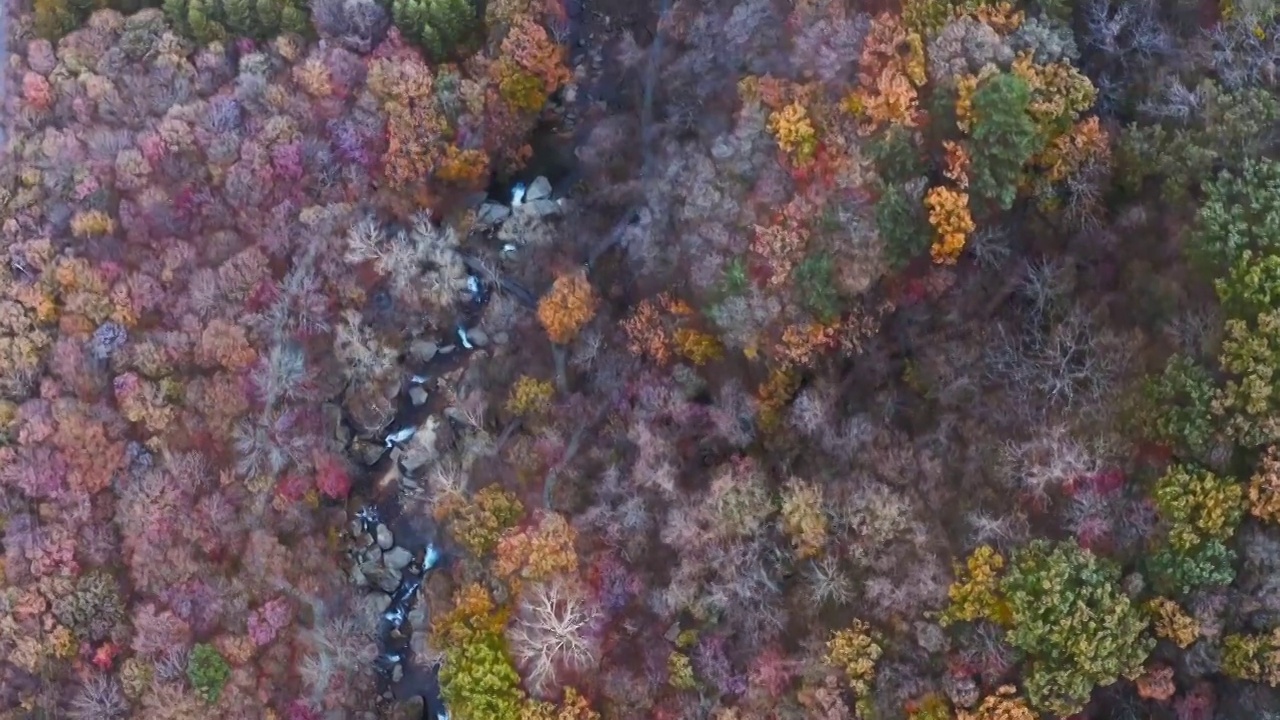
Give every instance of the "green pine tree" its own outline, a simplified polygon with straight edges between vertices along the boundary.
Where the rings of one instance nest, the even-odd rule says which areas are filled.
[[[1032,92],[1026,81],[1012,74],[1002,73],[984,81],[972,97],[973,129],[969,146],[971,161],[971,192],[979,198],[994,202],[1003,210],[1011,208],[1016,197],[1024,166],[1041,147],[1043,139],[1028,112]]]

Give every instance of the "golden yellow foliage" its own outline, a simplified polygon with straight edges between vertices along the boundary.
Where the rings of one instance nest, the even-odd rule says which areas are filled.
[[[860,113],[863,123],[860,127],[862,133],[866,134],[886,124],[915,127],[918,97],[917,90],[897,67],[885,67],[873,84],[859,89],[855,94],[858,105],[846,104],[846,108],[860,107]]]
[[[553,342],[563,344],[570,342],[587,322],[594,316],[598,305],[598,299],[594,290],[583,271],[579,270],[557,278],[549,292],[541,298],[536,312],[540,322]]]
[[[1005,35],[1016,31],[1022,24],[1025,18],[1025,12],[1015,9],[1014,3],[1006,2],[1000,2],[993,5],[985,4],[976,9],[972,14],[977,19],[990,27],[1000,34]]]
[[[1010,608],[999,598],[998,587],[999,574],[1005,565],[1005,558],[991,546],[983,545],[973,551],[963,566],[957,565],[955,571],[957,579],[949,586],[948,595],[951,603],[939,619],[944,626],[958,621],[969,622],[981,619],[986,619],[1001,625],[1008,625]]]
[[[542,380],[523,375],[512,385],[505,408],[514,415],[522,416],[544,413],[549,407],[555,393],[554,385],[549,380]]]
[[[673,351],[697,365],[701,365],[719,358],[723,353],[723,347],[713,335],[687,327],[685,323],[691,322],[695,315],[693,308],[684,301],[665,292],[654,298],[646,298],[639,303],[631,316],[623,320],[621,324],[626,335],[628,348],[635,355],[646,356],[661,366],[671,361]]]
[[[478,492],[469,500],[437,503],[436,512],[437,519],[449,518],[452,523],[452,536],[469,551],[477,556],[481,556],[493,549],[505,531],[519,521],[524,512],[524,506],[513,494],[495,485],[489,485]]]
[[[885,67],[896,67],[915,87],[923,86],[927,80],[924,40],[920,33],[909,30],[897,15],[882,13],[873,20],[864,42],[859,65],[860,70],[859,81],[865,85],[871,85]]]
[[[560,574],[573,573],[579,565],[575,546],[577,538],[576,531],[560,513],[542,512],[536,526],[509,531],[497,544],[493,569],[495,574],[513,583],[521,580],[536,581],[546,580]]]
[[[1032,100],[1027,111],[1046,137],[1052,137],[1062,131],[1061,126],[1056,133],[1053,128],[1077,121],[1082,113],[1093,106],[1097,93],[1089,78],[1068,62],[1059,62],[1044,64],[1035,63],[1030,53],[1024,52],[1015,59],[1011,69],[1013,73],[1027,82],[1032,92]]]
[[[768,120],[768,128],[781,148],[797,166],[807,165],[813,159],[818,143],[817,133],[807,109],[798,102],[794,102],[779,110],[771,113]]]
[[[446,612],[436,617],[432,623],[432,633],[451,645],[461,646],[482,637],[501,633],[506,624],[507,613],[496,605],[487,590],[478,583],[469,583],[456,591],[453,597],[453,606]]]
[[[714,335],[687,328],[681,328],[676,331],[674,341],[680,354],[695,365],[700,366],[720,358],[723,354],[723,347]]]
[[[937,241],[932,245],[931,252],[934,262],[938,264],[954,264],[965,246],[968,237],[976,227],[972,219],[968,204],[969,194],[940,186],[929,189],[924,201],[929,213],[929,221],[937,236]]]
[[[800,378],[793,372],[785,368],[780,368],[771,371],[766,381],[757,391],[758,414],[758,422],[762,430],[769,431],[777,428],[782,418],[782,411],[791,400],[799,388]]]
[[[781,508],[783,532],[790,537],[797,557],[802,559],[813,557],[819,554],[826,543],[828,530],[828,523],[824,508],[823,496],[820,488],[811,483],[792,478],[783,489]]]
[[[49,646],[54,657],[63,660],[67,660],[75,656],[79,645],[72,631],[65,626],[59,625],[48,635]]]
[[[1037,720],[1037,716],[1028,706],[1025,700],[1016,696],[1016,688],[1012,686],[1001,686],[994,695],[986,697],[975,711],[971,712],[961,709],[957,709],[956,720]]]
[[[101,211],[94,210],[76,213],[71,222],[71,227],[73,235],[78,238],[84,238],[111,234],[115,229],[115,222],[112,218]]]
[[[504,100],[519,110],[532,113],[541,110],[546,103],[547,97],[544,81],[537,76],[521,68],[513,62],[504,58],[495,65],[494,74],[498,82],[499,93]]]
[[[827,652],[824,659],[827,664],[842,671],[851,689],[858,695],[866,695],[870,690],[876,663],[883,654],[883,650],[872,636],[870,626],[855,618],[849,628],[836,631],[826,645]]]
[[[859,67],[860,88],[842,102],[844,109],[859,119],[859,133],[867,136],[886,123],[914,127],[916,123],[918,88],[923,86],[927,80],[924,41],[921,35],[908,29],[897,16],[884,12],[874,19],[863,46]]]
[[[769,266],[770,274],[768,281],[770,285],[783,285],[790,279],[792,271],[808,243],[810,233],[801,224],[785,220],[781,223],[766,225],[756,225],[751,245],[751,250],[762,257]]]
[[[530,699],[522,706],[519,720],[600,720],[600,714],[591,709],[589,702],[579,694],[575,688],[570,687],[565,690],[563,698],[558,707],[554,704]]]
[[[1174,600],[1161,597],[1151,600],[1148,604],[1148,608],[1152,615],[1155,633],[1157,637],[1172,641],[1181,648],[1187,648],[1198,639],[1200,632],[1200,627],[1195,618],[1186,613]]]
[[[786,367],[809,367],[821,351],[832,349],[840,344],[839,328],[818,323],[792,324],[784,328],[781,341],[774,351],[775,357]]]
[[[444,156],[439,165],[437,176],[443,181],[463,185],[471,185],[489,176],[489,157],[483,150],[475,149],[461,149],[454,145],[447,145],[444,149]]]
[[[1067,132],[1054,138],[1037,159],[1037,164],[1045,169],[1045,177],[1050,182],[1061,182],[1091,163],[1104,163],[1110,160],[1110,137],[1095,115],[1078,122]]]
[[[992,64],[987,64],[978,73],[964,75],[956,78],[956,88],[955,115],[958,129],[967,134],[972,131],[973,116],[972,99],[980,84],[985,80],[999,72],[998,68]]]
[[[960,143],[950,140],[944,140],[943,145],[945,153],[945,161],[944,176],[955,183],[957,187],[963,190],[969,187],[968,169],[970,164],[970,157],[965,147]]]
[[[1268,448],[1265,455],[1260,459],[1258,467],[1252,476],[1248,490],[1248,497],[1251,514],[1259,519],[1274,522],[1280,522],[1280,450],[1273,446]]]

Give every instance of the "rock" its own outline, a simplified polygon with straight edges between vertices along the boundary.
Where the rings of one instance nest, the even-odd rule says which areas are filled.
[[[439,348],[438,351],[441,354],[450,354],[456,349],[454,345],[450,344]]]
[[[438,351],[438,346],[435,342],[424,340],[418,340],[411,344],[410,349],[410,355],[420,362],[426,363],[433,359]]]
[[[357,565],[353,567],[350,573],[350,577],[353,584],[361,588],[369,586],[369,582],[361,567]]]
[[[378,546],[384,550],[388,550],[394,545],[394,538],[389,528],[384,524],[379,524],[376,529],[376,541]]]
[[[475,347],[485,347],[489,342],[489,337],[481,328],[475,328],[468,330],[467,334],[470,341]]]
[[[396,570],[403,570],[409,565],[413,558],[412,552],[402,547],[394,547],[383,555],[382,560],[385,565],[390,568]]]
[[[509,341],[509,337],[508,332],[497,332],[493,338],[494,343],[500,345],[506,345]]]
[[[352,448],[353,454],[365,464],[370,466],[374,465],[380,460],[386,449],[384,444],[376,443],[365,440],[356,440],[353,444]]]
[[[421,386],[416,385],[411,387],[408,394],[413,405],[418,406],[424,405],[428,400],[428,392]]]
[[[399,682],[403,679],[404,673],[401,663],[397,663],[393,668],[391,674],[391,680],[394,684]]]
[[[369,593],[363,598],[364,612],[367,616],[373,617],[382,615],[390,606],[392,601],[390,595],[382,593]]]
[[[511,215],[511,210],[507,206],[493,202],[485,202],[480,208],[477,214],[476,222],[480,225],[495,225],[500,223]]]
[[[559,202],[548,199],[541,199],[525,203],[521,208],[527,212],[542,218],[558,215],[562,212],[562,207]]]
[[[525,199],[527,203],[550,198],[552,191],[552,187],[548,179],[544,176],[538,176],[528,188],[525,194]]]
[[[322,411],[325,418],[326,425],[333,429],[333,437],[339,444],[345,447],[350,441],[352,437],[351,429],[343,419],[341,407],[334,403],[326,403],[323,407]]]
[[[379,566],[366,573],[374,586],[386,593],[394,593],[399,586],[402,578],[402,574],[399,570],[395,570],[383,566]]]
[[[383,551],[376,546],[365,549],[360,556],[361,563],[376,564],[382,560]]]
[[[357,432],[364,436],[377,435],[393,420],[397,408],[394,402],[394,397],[399,391],[398,380],[393,392],[389,392],[387,387],[374,387],[370,384],[349,387],[344,397],[344,404]]]
[[[427,604],[425,596],[415,603],[413,609],[408,613],[407,621],[410,627],[415,628],[426,628],[428,625]]]
[[[438,417],[429,416],[418,428],[412,440],[406,445],[404,454],[399,460],[399,466],[404,474],[420,477],[416,471],[437,459],[436,441],[438,429],[441,421]]]
[[[373,545],[375,541],[372,535],[362,531],[357,537],[356,542],[357,547],[361,549],[368,548]]]
[[[411,477],[420,477],[418,471],[430,462],[433,458],[433,454],[423,451],[408,452],[399,462],[399,465],[404,475]]]

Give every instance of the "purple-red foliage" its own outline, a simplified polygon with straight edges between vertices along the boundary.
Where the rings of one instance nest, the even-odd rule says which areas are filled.
[[[622,610],[634,599],[638,597],[644,588],[641,578],[619,559],[614,552],[608,551],[599,555],[592,564],[589,570],[589,582],[595,591],[603,611],[609,616]]]
[[[281,630],[287,626],[292,620],[292,609],[287,599],[279,597],[272,600],[250,613],[248,621],[248,631],[251,638],[257,646],[262,646],[273,642]]]
[[[30,571],[35,577],[60,576],[77,576],[81,570],[75,556],[76,538],[69,528],[59,525],[41,527],[35,536],[35,542],[30,545],[26,553]]]
[[[171,611],[158,609],[154,603],[146,603],[135,610],[133,617],[134,633],[131,646],[136,653],[149,658],[156,658],[170,651],[186,649],[190,644],[192,635],[190,626]]]
[[[736,697],[745,693],[748,686],[748,676],[736,668],[727,653],[728,638],[724,634],[714,633],[702,636],[694,649],[692,660],[696,676],[706,681],[719,690],[722,695]]]
[[[1069,497],[1084,492],[1093,492],[1103,496],[1119,491],[1124,485],[1126,481],[1125,473],[1118,469],[1111,469],[1092,474],[1069,479],[1064,485],[1064,490]]]
[[[183,621],[196,635],[206,636],[218,628],[222,620],[226,601],[220,587],[208,580],[201,578],[193,578],[172,587],[162,592],[159,597],[179,619]]]
[[[284,474],[277,483],[276,492],[279,497],[291,502],[301,501],[313,487],[311,478],[298,472]]]
[[[1177,720],[1211,720],[1214,716],[1214,711],[1216,704],[1216,695],[1213,684],[1208,681],[1201,681],[1174,701],[1174,710]]]
[[[220,558],[237,548],[243,536],[243,524],[240,518],[239,509],[229,493],[214,492],[202,497],[196,504],[186,536],[211,558]]]
[[[314,462],[316,476],[315,483],[318,490],[326,497],[337,500],[345,499],[350,492],[352,480],[343,459],[331,453],[325,453],[319,455]]]
[[[778,699],[787,691],[798,671],[795,661],[788,658],[781,648],[775,645],[771,645],[758,654],[750,663],[748,671],[748,684],[751,691],[762,693],[769,699]]]
[[[20,447],[15,450],[7,448],[0,452],[0,483],[18,490],[32,500],[50,499],[62,496],[67,490],[66,481],[68,466],[61,454],[46,445],[37,447]]]
[[[286,720],[322,720],[323,716],[320,710],[314,708],[310,702],[304,699],[296,699],[287,706],[285,713]]]

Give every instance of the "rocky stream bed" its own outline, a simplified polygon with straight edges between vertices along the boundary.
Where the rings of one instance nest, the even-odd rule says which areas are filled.
[[[450,543],[430,516],[408,510],[404,498],[430,492],[424,477],[440,459],[439,435],[468,432],[466,411],[451,404],[453,389],[471,362],[512,341],[504,331],[490,335],[481,327],[490,298],[500,292],[528,310],[536,306],[536,294],[503,275],[472,250],[510,259],[522,250],[520,235],[534,225],[553,222],[566,206],[545,176],[537,176],[529,184],[509,186],[507,203],[490,196],[478,206],[471,241],[488,247],[459,246],[468,274],[456,322],[437,337],[419,337],[408,345],[402,361],[403,381],[389,392],[388,411],[377,421],[346,416],[340,426],[352,457],[367,468],[348,505],[347,550],[349,577],[362,595],[361,610],[377,622],[378,655],[374,662],[382,690],[382,709],[397,718],[447,718],[438,683],[439,660],[426,648],[425,631],[430,622],[426,586],[433,572],[448,566],[451,556]]]

